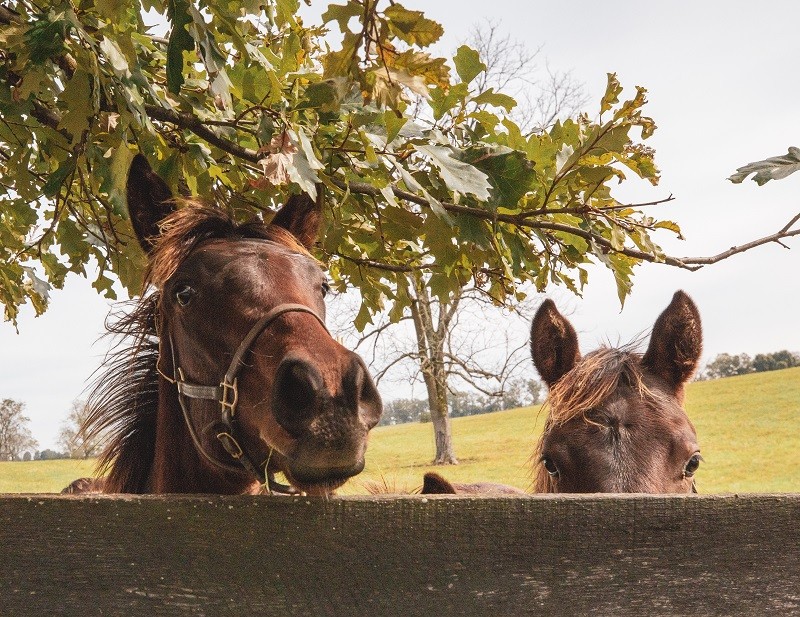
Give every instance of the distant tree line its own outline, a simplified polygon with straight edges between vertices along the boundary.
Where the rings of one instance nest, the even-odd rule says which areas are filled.
[[[765,354],[758,354],[751,358],[748,354],[743,353],[736,355],[721,353],[712,360],[708,362],[705,368],[700,374],[699,379],[714,379],[745,374],[778,370],[800,366],[800,354],[784,350]]]
[[[45,449],[34,454],[33,460],[50,460],[63,459],[70,458],[69,454],[65,452],[60,452],[55,450],[49,449]]]
[[[49,449],[45,449],[41,451],[35,451],[25,450],[25,451],[12,454],[4,455],[0,460],[5,461],[27,461],[50,460],[76,458],[80,458],[75,456],[71,456],[70,453]]]
[[[14,461],[23,460],[26,452],[30,458],[30,451],[34,450],[38,445],[28,426],[30,419],[24,415],[25,403],[11,399],[3,399],[0,403],[0,461]]]
[[[39,445],[29,429],[30,418],[24,414],[25,406],[23,402],[4,398],[0,403],[0,461],[16,461],[49,460],[71,458],[87,459],[97,455],[101,446],[102,437],[88,440],[79,430],[86,417],[87,411],[85,402],[77,400],[72,403],[72,407],[62,425],[57,444],[58,450],[49,449],[37,450]]]
[[[542,385],[538,380],[518,379],[510,380],[501,394],[490,395],[475,391],[452,391],[449,398],[449,417],[461,417],[486,413],[530,405],[540,402],[543,391]],[[394,425],[412,422],[430,422],[431,418],[427,399],[404,398],[384,401],[384,409],[380,425]]]

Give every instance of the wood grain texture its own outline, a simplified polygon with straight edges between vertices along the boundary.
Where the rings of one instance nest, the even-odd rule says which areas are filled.
[[[36,495],[0,497],[0,615],[228,616],[257,615],[488,615],[800,615],[800,495],[696,496],[598,496],[473,498],[452,496],[347,498],[174,496],[164,497],[61,497]]]

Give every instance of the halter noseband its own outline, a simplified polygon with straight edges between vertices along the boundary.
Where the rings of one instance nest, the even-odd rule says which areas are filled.
[[[204,448],[196,432],[189,413],[186,398],[217,401],[220,405],[223,428],[216,436],[226,451],[246,470],[256,476],[262,485],[269,483],[270,488],[281,487],[274,483],[267,470],[269,459],[262,465],[257,464],[240,444],[241,438],[236,417],[236,411],[238,403],[238,374],[244,365],[243,359],[259,335],[279,317],[289,312],[300,312],[312,315],[328,333],[326,325],[320,316],[306,305],[288,303],[279,305],[271,310],[254,324],[239,345],[219,386],[202,385],[186,381],[183,372],[178,365],[174,344],[170,333],[170,343],[174,372],[174,380],[162,374],[166,379],[176,385],[178,392],[178,400],[195,447],[208,461],[218,467],[229,470],[238,468],[215,458]]]

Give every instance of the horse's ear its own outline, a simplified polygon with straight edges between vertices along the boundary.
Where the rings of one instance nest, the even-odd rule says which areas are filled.
[[[143,155],[137,154],[132,161],[129,171],[127,182],[127,193],[128,211],[133,228],[138,240],[144,251],[149,253],[153,246],[153,239],[159,235],[159,224],[167,216],[173,212],[175,208],[170,190],[166,183],[154,172]]]
[[[292,195],[284,206],[277,212],[270,224],[284,228],[294,235],[306,248],[312,249],[318,238],[321,220],[321,212],[317,203],[306,192],[298,195]]]
[[[457,492],[454,486],[448,481],[437,473],[429,472],[424,475],[424,480],[421,494],[456,494]]]
[[[566,318],[561,315],[552,300],[546,299],[539,308],[533,320],[531,330],[531,353],[535,367],[549,388],[574,367],[581,358],[576,331]]]
[[[702,351],[702,331],[700,313],[691,299],[684,291],[676,291],[671,302],[658,318],[654,325],[649,346],[642,360],[643,365],[655,374],[663,378],[677,393],[681,391],[684,383],[689,380],[696,370]]]

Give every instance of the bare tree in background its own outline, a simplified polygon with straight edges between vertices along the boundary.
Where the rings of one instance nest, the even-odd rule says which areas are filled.
[[[529,323],[530,319],[527,302],[505,309],[494,305],[483,291],[471,287],[463,288],[444,302],[432,295],[421,277],[410,278],[408,292],[412,300],[410,314],[405,314],[399,323],[392,324],[386,316],[359,336],[351,326],[359,305],[355,298],[340,298],[333,308],[337,331],[344,333],[347,345],[359,352],[369,364],[378,385],[388,382],[424,384],[434,435],[435,451],[434,464],[458,464],[450,428],[450,399],[467,388],[502,402],[524,399],[532,404],[538,397],[538,388],[525,385],[528,392],[518,392],[520,385],[531,380],[526,328],[519,322]]]
[[[511,319],[518,319],[523,305],[501,309],[495,306],[487,292],[479,289],[470,281],[444,299],[430,291],[428,278],[417,272],[404,274],[406,283],[404,291],[410,299],[410,309],[397,324],[390,324],[387,318],[348,342],[368,359],[378,381],[423,382],[426,391],[435,443],[434,464],[458,464],[450,428],[449,398],[460,388],[466,387],[500,400],[507,399],[509,388],[517,386],[520,379],[530,379],[532,375],[521,375],[519,369],[528,362],[527,339],[513,342],[507,334]],[[574,81],[570,73],[552,71],[545,61],[540,66],[541,47],[534,50],[502,33],[496,24],[488,23],[474,28],[466,44],[478,51],[487,69],[476,78],[479,92],[491,87],[515,97],[520,103],[512,114],[525,132],[534,133],[549,129],[559,118],[577,114],[588,99],[582,86]],[[417,114],[425,116],[425,102],[420,98]],[[345,308],[346,320],[352,323],[354,314]]]
[[[80,458],[84,459],[97,456],[101,448],[102,436],[88,437],[81,432],[80,427],[85,425],[89,412],[84,400],[74,400],[72,404],[70,411],[59,432],[58,446],[72,458]]]
[[[493,87],[514,97],[519,103],[512,113],[523,132],[536,133],[547,130],[560,118],[576,116],[590,100],[583,85],[575,80],[570,72],[553,70],[546,59],[541,59],[542,47],[530,50],[525,43],[514,39],[501,31],[497,23],[487,22],[481,25],[474,26],[466,43],[478,52],[487,69],[476,78],[480,90]]]
[[[27,450],[34,450],[38,445],[28,426],[30,420],[27,416],[23,415],[25,404],[11,399],[4,399],[0,404],[0,460],[4,461],[13,460],[21,460],[23,453]]]

